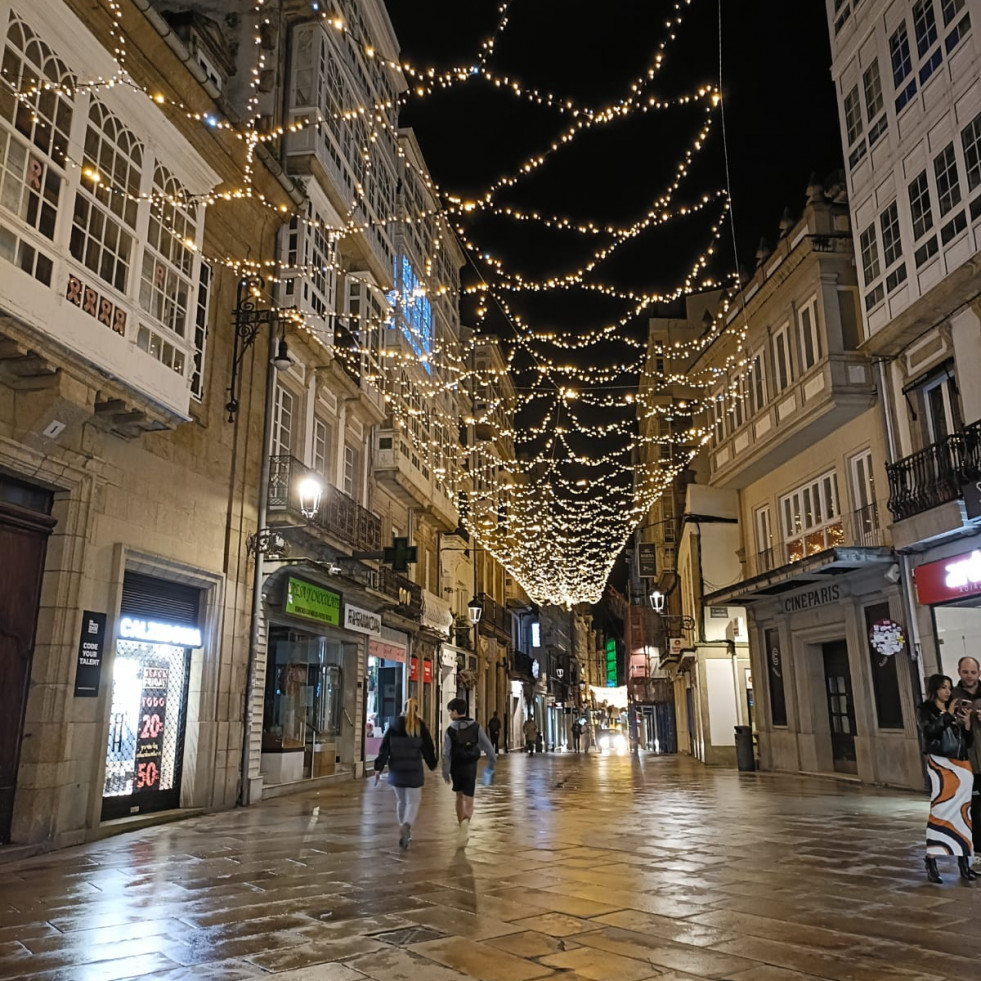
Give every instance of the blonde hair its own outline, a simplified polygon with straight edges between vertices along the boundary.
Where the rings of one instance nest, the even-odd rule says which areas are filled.
[[[404,716],[406,733],[411,736],[415,736],[419,735],[420,727],[420,721],[418,701],[415,697],[410,697],[405,704]]]

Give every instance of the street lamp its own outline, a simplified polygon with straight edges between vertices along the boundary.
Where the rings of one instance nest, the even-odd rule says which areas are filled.
[[[481,618],[483,610],[483,603],[475,596],[468,604],[468,613],[470,621],[475,627],[479,622]]]
[[[304,518],[311,520],[315,518],[319,510],[323,492],[323,484],[319,479],[313,476],[308,476],[300,481],[297,489],[299,498],[299,508]]]
[[[649,596],[649,600],[651,607],[654,612],[659,614],[663,612],[665,605],[666,596],[658,589],[654,589]]]

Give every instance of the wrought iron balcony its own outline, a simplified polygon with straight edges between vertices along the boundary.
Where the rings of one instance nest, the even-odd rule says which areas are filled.
[[[271,516],[277,513],[300,517],[298,485],[305,476],[318,476],[324,484],[324,493],[317,516],[308,522],[310,526],[352,547],[352,550],[376,551],[382,548],[381,520],[338,489],[330,485],[315,471],[290,455],[277,455],[270,458],[270,468],[268,510]]]
[[[802,530],[792,538],[757,553],[753,564],[752,575],[761,575],[835,548],[877,548],[886,545],[884,533],[880,523],[879,507],[875,502],[848,514],[840,515],[837,519],[815,530]]]
[[[398,602],[407,614],[416,617],[421,616],[423,607],[422,588],[404,576],[391,570],[386,566],[380,566],[378,570],[378,589]]]
[[[895,519],[899,521],[943,504],[961,498],[964,484],[981,479],[981,419],[935,443],[887,467],[890,495],[887,506]]]
[[[481,593],[477,596],[482,605],[482,612],[479,624],[481,628],[492,628],[508,639],[511,637],[511,615],[509,611],[486,593]]]

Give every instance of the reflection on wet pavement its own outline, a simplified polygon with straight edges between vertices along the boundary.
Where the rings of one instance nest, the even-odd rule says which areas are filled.
[[[0,863],[0,979],[43,981],[123,981],[130,978],[231,980],[272,976],[278,981],[530,981],[534,979],[613,981],[724,979],[731,981],[977,981],[981,886],[962,886],[951,866],[943,886],[929,886],[922,875],[923,797],[825,780],[708,770],[687,759],[515,755],[503,758],[496,784],[480,790],[467,853],[456,852],[452,794],[436,778],[429,781],[409,852],[399,850],[392,795],[387,786],[357,783],[270,801],[249,809],[201,816],[17,862]]]

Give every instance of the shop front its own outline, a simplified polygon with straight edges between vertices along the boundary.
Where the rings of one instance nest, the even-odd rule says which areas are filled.
[[[342,622],[343,599],[341,593],[304,575],[286,572],[275,575],[266,590],[269,599],[263,685],[261,772],[265,790],[355,771],[360,749],[355,744],[353,723],[361,645],[359,633],[346,630]]]
[[[981,549],[975,548],[965,552],[962,544],[959,550],[946,557],[923,563],[913,569],[916,599],[921,612],[921,623],[925,620],[922,611],[929,611],[929,618],[925,624],[935,646],[937,670],[957,680],[958,662],[962,657],[969,656],[981,660]]]
[[[365,699],[365,763],[375,759],[377,755],[386,730],[401,713],[407,694],[407,683],[411,666],[408,662],[409,634],[383,624],[380,635],[369,638],[367,666],[367,679]]]
[[[203,646],[200,618],[201,592],[195,587],[129,571],[124,576],[115,650],[112,662],[108,737],[105,747],[105,763],[101,815],[102,821],[180,807],[192,653]],[[82,639],[76,678],[76,696],[86,695],[86,676],[93,657],[84,657],[87,642],[90,654],[103,646],[106,626],[106,616],[88,611],[83,616]],[[90,692],[97,695],[99,682],[96,678]]]
[[[765,770],[844,775],[872,783],[921,789],[922,775],[914,708],[917,699],[902,612],[902,598],[893,573],[891,553],[886,549],[835,550],[787,568],[786,574],[748,581],[707,596],[706,604],[744,603],[749,619],[751,673],[760,767]],[[732,667],[725,658],[718,671],[727,671],[729,698],[733,698]],[[744,698],[745,671],[739,671],[738,696]]]

